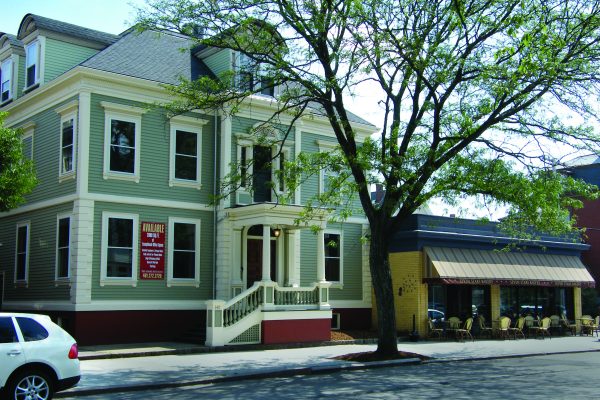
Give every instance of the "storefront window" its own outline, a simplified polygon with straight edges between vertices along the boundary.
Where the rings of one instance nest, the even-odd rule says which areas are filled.
[[[514,319],[523,316],[529,315],[541,318],[548,316],[555,315],[561,316],[565,315],[569,318],[573,318],[572,310],[573,308],[572,300],[573,294],[572,288],[536,287],[511,287],[501,287],[500,294],[500,314]]]

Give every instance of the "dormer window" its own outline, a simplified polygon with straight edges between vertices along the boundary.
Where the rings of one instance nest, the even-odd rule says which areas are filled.
[[[0,103],[6,102],[12,98],[12,86],[13,78],[12,80],[13,62],[11,59],[7,59],[0,64]]]
[[[256,65],[255,61],[245,54],[238,52],[235,58],[236,82],[238,89],[244,91],[251,91],[263,95],[274,97],[275,95],[275,90],[272,79],[265,76],[266,72],[263,65]]]
[[[26,87],[28,88],[38,83],[39,83],[40,71],[40,46],[39,41],[36,40],[26,46]]]

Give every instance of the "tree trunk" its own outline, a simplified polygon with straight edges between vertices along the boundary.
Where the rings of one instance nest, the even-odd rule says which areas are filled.
[[[378,329],[378,344],[377,353],[390,356],[396,355],[398,351],[393,287],[389,259],[388,242],[383,231],[376,229],[372,229],[371,234],[369,262],[377,309]]]

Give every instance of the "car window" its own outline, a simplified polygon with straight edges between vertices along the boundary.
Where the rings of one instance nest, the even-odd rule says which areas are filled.
[[[42,340],[48,337],[48,331],[41,325],[36,321],[30,318],[22,317],[16,317],[17,321],[22,333],[23,337],[26,342]]]
[[[17,335],[12,321],[12,318],[8,317],[0,317],[0,343],[12,343],[18,341]]]

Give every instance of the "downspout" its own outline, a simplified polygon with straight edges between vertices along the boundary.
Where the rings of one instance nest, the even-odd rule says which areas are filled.
[[[212,257],[213,269],[213,287],[212,298],[216,300],[216,273],[217,267],[216,263],[217,261],[217,215],[219,202],[215,200],[213,207],[213,253]],[[217,139],[218,135],[217,125],[218,119],[218,111],[215,109],[214,120],[214,124],[213,131],[214,129],[213,146],[214,150],[213,159],[213,190],[214,200],[218,194],[217,191],[217,182],[218,176],[217,165],[218,143]]]

